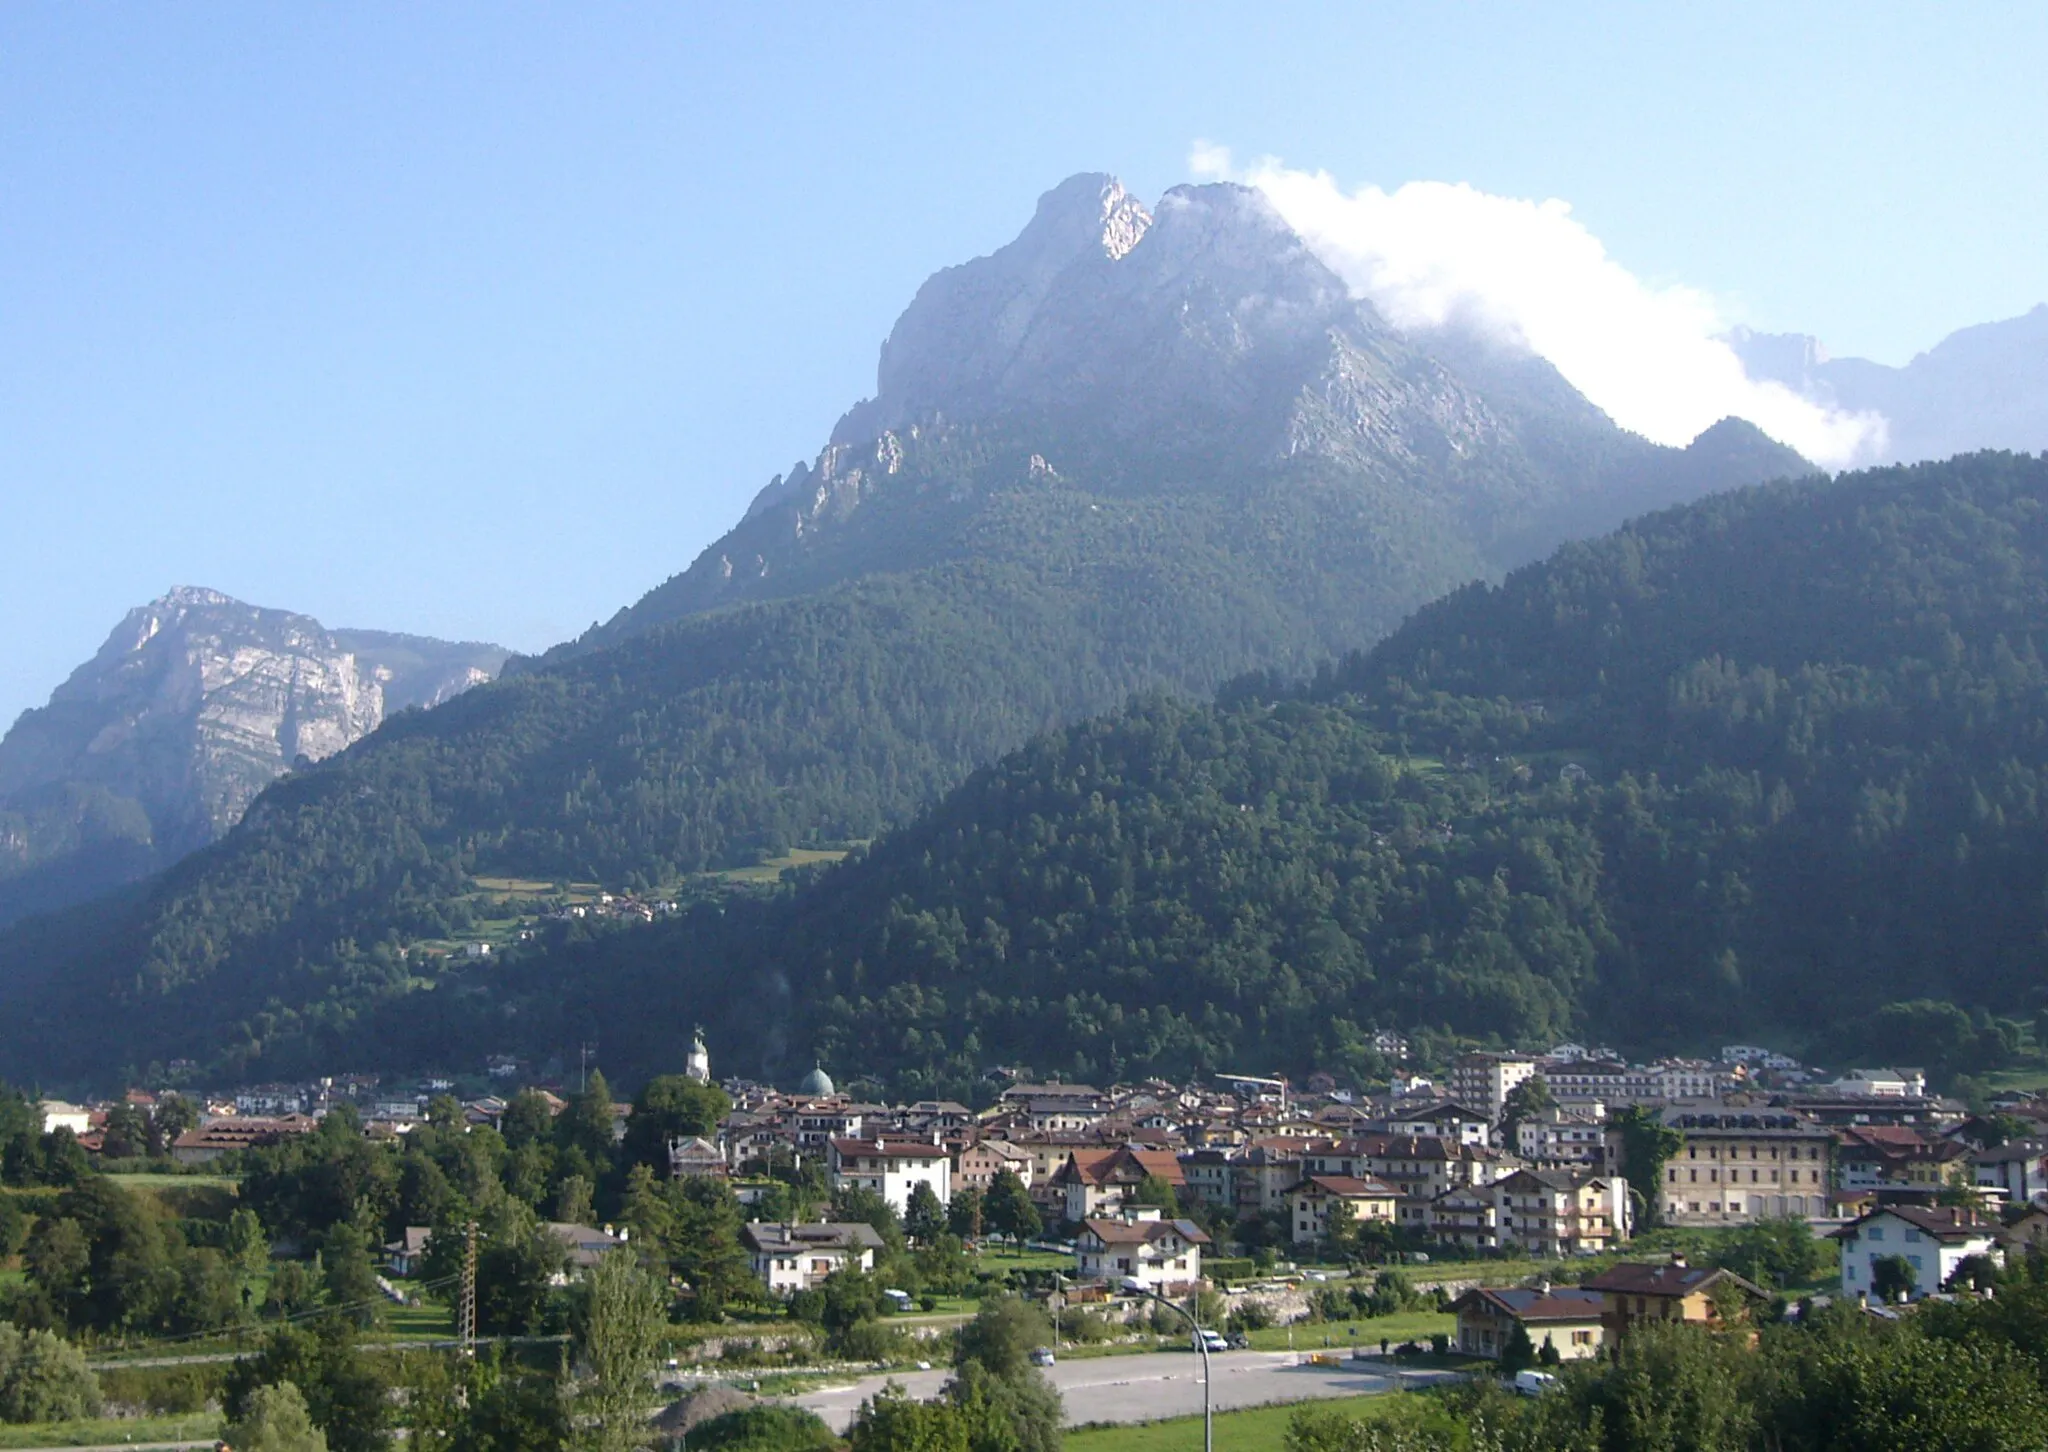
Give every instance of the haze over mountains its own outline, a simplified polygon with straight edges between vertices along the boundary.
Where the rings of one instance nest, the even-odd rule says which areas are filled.
[[[1960,329],[1898,369],[1854,357],[1831,358],[1817,339],[1804,335],[1737,332],[1730,340],[1751,376],[1781,382],[1822,406],[1881,416],[1886,422],[1879,460],[1913,462],[1987,447],[2035,452],[2048,448],[2048,303],[2019,317]]]
[[[1383,638],[1419,605],[1650,511],[1810,468],[1742,420],[1725,420],[1678,450],[1621,430],[1540,358],[1455,326],[1402,333],[1347,288],[1255,190],[1227,183],[1175,189],[1147,210],[1109,176],[1085,175],[1049,191],[1014,243],[928,280],[883,344],[875,396],[848,410],[816,457],[769,482],[738,524],[683,571],[590,631],[428,712],[408,714],[270,786],[222,839],[116,900],[0,934],[0,1008],[42,1027],[0,1047],[5,1072],[62,1076],[106,1071],[110,1023],[124,1064],[191,1058],[221,1073],[262,1073],[372,1055],[415,1058],[566,1032],[579,988],[505,994],[442,954],[484,911],[479,877],[676,891],[697,873],[900,829],[975,771],[1034,738],[1151,692],[1205,698],[1246,671],[1294,676]],[[122,766],[113,800],[167,800],[163,818],[200,827],[99,828],[58,853],[120,848],[104,882],[171,861],[158,836],[196,846],[242,787],[191,787],[170,767]],[[348,690],[273,686],[239,756],[193,725],[199,758],[234,763],[244,784],[365,719]],[[1548,1029],[1594,1011],[1583,975],[1559,986],[1531,967],[1506,1016],[1473,1017],[1442,992],[1412,1000],[1460,1032]],[[31,788],[67,802],[99,788],[98,725],[48,719]],[[636,961],[644,992],[716,1001],[717,969],[682,974]],[[1156,1053],[1198,1057],[1240,1039],[1170,1029]],[[266,667],[268,682],[347,676],[319,647],[324,665]],[[866,1014],[851,984],[820,959],[816,990]],[[816,1024],[789,1017],[758,1062],[771,1066]],[[15,909],[75,898],[24,876]],[[929,1033],[981,1035],[952,998]],[[904,1049],[893,1062],[907,1076],[953,1072]],[[1336,1001],[1310,995],[1301,1011],[1329,1023]],[[1357,748],[1374,759],[1399,753],[1377,736]]]

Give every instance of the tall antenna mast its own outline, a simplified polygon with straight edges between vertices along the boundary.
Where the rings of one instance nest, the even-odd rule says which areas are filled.
[[[458,1336],[461,1354],[466,1357],[474,1358],[477,1329],[477,1304],[478,1224],[472,1219],[466,1226],[466,1243],[458,1315]]]

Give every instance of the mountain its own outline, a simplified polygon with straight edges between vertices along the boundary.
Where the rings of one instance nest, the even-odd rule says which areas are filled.
[[[180,588],[127,614],[95,655],[54,691],[47,706],[24,712],[0,742],[0,921],[75,901],[163,866],[234,827],[261,790],[295,763],[318,761],[356,742],[397,711],[436,704],[493,676],[508,654],[499,648],[371,631],[329,631],[308,616],[251,606],[209,589]]]
[[[685,570],[597,628],[437,710],[395,720],[352,749],[274,784],[222,842],[179,863],[120,909],[0,940],[0,1004],[53,1025],[18,1046],[43,1072],[75,1072],[109,1057],[59,1022],[81,1002],[106,1005],[134,1063],[188,1056],[240,1073],[325,1061],[378,1010],[458,971],[443,952],[500,905],[479,879],[677,890],[692,874],[885,831],[1030,737],[1150,692],[1203,696],[1246,670],[1300,671],[1380,637],[1423,601],[1655,504],[1807,468],[1742,422],[1720,425],[1680,451],[1620,431],[1541,361],[1451,334],[1405,337],[1345,290],[1255,192],[1227,185],[1176,189],[1148,212],[1109,177],[1087,176],[1053,189],[1014,243],[928,281],[884,344],[875,397],[851,408],[814,460],[769,483],[740,522]]]
[[[1732,419],[1678,452],[1619,430],[1542,359],[1449,331],[1413,338],[1391,328],[1321,263],[1256,190],[1225,184],[1174,188],[1148,213],[1111,176],[1079,175],[1047,193],[1021,235],[991,255],[940,272],[923,285],[882,346],[875,396],[847,411],[817,458],[769,481],[739,524],[684,571],[547,661],[734,602],[785,598],[859,576],[995,556],[1037,564],[1042,539],[1016,537],[1015,512],[1037,512],[1036,496],[1084,493],[1097,504],[1159,509],[1234,530],[1249,492],[1254,512],[1323,514],[1341,531],[1360,513],[1440,582],[1499,572],[1569,535],[1714,488],[1807,471],[1799,456]],[[1421,598],[1403,581],[1394,615],[1310,602],[1306,631],[1320,649],[1385,628]]]
[[[1961,329],[1899,368],[1855,358],[1831,358],[1815,338],[1793,334],[1759,334],[1740,329],[1730,339],[1747,372],[1754,378],[1776,381],[1825,406],[1883,415],[1888,427],[1883,459],[1910,462],[1988,448],[2037,452],[2048,448],[2048,303],[2016,318]]]
[[[992,1064],[1081,1076],[1371,1069],[1373,1028],[1537,1045],[1587,1033],[1637,1051],[1701,1051],[1736,1036],[1841,1060],[1870,1053],[1981,1073],[2048,1034],[2048,829],[2048,460],[1990,454],[1744,491],[1665,512],[1429,606],[1375,648],[1291,691],[1251,679],[1208,707],[1157,698],[1041,738],[972,777],[905,828],[774,898],[708,904],[674,922],[602,935],[564,926],[508,960],[387,1001],[331,1049],[396,1067],[473,1062],[492,1051],[547,1056],[580,1039],[603,1044],[607,1070],[634,1075],[673,1067],[688,1025],[702,1022],[730,1072],[792,1078],[820,1056],[836,1078],[871,1075],[891,1092],[969,1094]]]

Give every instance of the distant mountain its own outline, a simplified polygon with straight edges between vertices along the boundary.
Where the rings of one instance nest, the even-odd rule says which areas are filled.
[[[814,460],[769,483],[739,523],[684,571],[592,631],[434,712],[393,722],[354,749],[276,783],[223,841],[175,866],[124,909],[81,920],[68,944],[0,940],[0,999],[45,992],[119,1006],[148,997],[149,1015],[116,1013],[135,1063],[183,1055],[243,1073],[323,1060],[381,1005],[453,971],[438,954],[486,908],[479,875],[652,887],[808,844],[873,837],[1031,736],[1153,691],[1202,696],[1250,669],[1299,672],[1380,637],[1421,602],[1647,508],[1808,467],[1745,423],[1729,421],[1678,451],[1621,431],[1542,361],[1452,334],[1406,337],[1349,294],[1255,191],[1227,185],[1175,189],[1148,212],[1109,177],[1084,176],[1053,189],[1014,243],[928,281],[884,344],[875,397],[851,408]],[[56,1034],[20,1046],[52,1067],[95,1052]]]
[[[2021,317],[1962,329],[1897,369],[1858,358],[1830,358],[1817,339],[1797,334],[1762,334],[1739,330],[1730,340],[1751,377],[1780,382],[1818,403],[1854,412],[1874,412],[1886,418],[1888,438],[1881,458],[1911,463],[1986,448],[2037,452],[2048,449],[2048,305],[2039,305]]]
[[[318,761],[359,740],[400,709],[436,704],[493,676],[508,654],[500,648],[371,631],[329,631],[307,616],[247,605],[212,590],[180,588],[127,614],[95,656],[54,691],[47,706],[24,712],[0,742],[0,921],[72,901],[156,869],[213,840],[236,824],[261,790],[294,763]]]

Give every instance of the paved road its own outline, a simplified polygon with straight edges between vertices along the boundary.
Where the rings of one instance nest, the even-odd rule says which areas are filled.
[[[1068,1425],[1096,1422],[1140,1422],[1201,1412],[1201,1362],[1191,1351],[1064,1360],[1046,1372],[1063,1396]],[[1436,1371],[1399,1372],[1378,1362],[1347,1362],[1336,1368],[1298,1365],[1293,1353],[1240,1351],[1213,1355],[1213,1407],[1218,1410],[1313,1399],[1375,1394],[1455,1378],[1455,1373]],[[795,1399],[822,1417],[836,1432],[844,1433],[860,1403],[893,1379],[914,1397],[935,1397],[950,1373],[939,1370],[866,1377],[855,1383],[828,1388]]]

